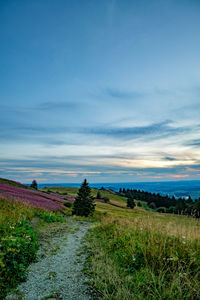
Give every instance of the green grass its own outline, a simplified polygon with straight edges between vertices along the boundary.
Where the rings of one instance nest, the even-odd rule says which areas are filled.
[[[96,208],[94,216],[87,218],[74,216],[73,218],[80,221],[89,221],[94,222],[87,237],[87,244],[88,258],[85,267],[85,271],[90,279],[90,283],[94,290],[98,292],[102,299],[116,300],[127,299],[125,300],[142,299],[181,299],[200,299],[200,220],[188,217],[154,212],[150,210],[145,202],[141,202],[142,207],[137,207],[132,210],[126,208],[126,198],[107,191],[101,191],[101,196],[110,198],[110,202],[122,206],[118,207],[112,205],[100,202],[96,202]],[[76,196],[78,188],[53,187],[44,189],[43,190]],[[18,220],[25,214],[28,221],[36,214],[28,208],[22,208],[27,210],[22,213],[16,213],[14,219]],[[97,190],[92,188],[92,195],[96,196]],[[42,216],[41,219],[43,221],[51,217]]]
[[[199,220],[183,216],[156,213],[139,208],[132,209],[124,209],[112,206],[102,203],[97,203],[96,212],[101,216],[99,224],[91,229],[88,236],[88,243],[87,247],[89,254],[86,266],[85,273],[89,276],[91,285],[101,295],[102,299],[125,300],[140,299],[200,299],[200,224]]]
[[[34,217],[34,211],[30,207],[22,205],[13,201],[8,201],[0,199],[0,299],[2,299],[10,289],[10,288],[14,287],[17,283],[25,278],[25,271],[30,262],[36,258],[36,254],[38,247],[37,235],[30,223],[32,218]]]
[[[39,190],[43,191],[48,192],[48,191],[56,193],[61,193],[59,194],[65,195],[66,193],[72,196],[76,196],[78,189],[79,188],[67,187],[45,187]]]
[[[29,264],[35,260],[37,251],[39,246],[38,243],[38,235],[45,226],[46,225],[51,222],[64,222],[67,220],[60,214],[36,209],[16,202],[3,199],[0,199],[0,299],[4,298],[6,294],[20,282],[26,278],[26,270]],[[37,220],[37,224],[33,221]]]

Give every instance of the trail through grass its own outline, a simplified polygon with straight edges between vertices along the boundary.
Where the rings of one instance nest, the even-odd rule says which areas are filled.
[[[119,300],[124,299],[128,300],[139,299],[195,299],[200,299],[200,220],[189,217],[161,213],[157,213],[137,207],[133,210],[126,208],[126,199],[107,191],[102,191],[102,197],[106,196],[113,202],[124,208],[117,207],[101,202],[96,202],[96,210],[93,220],[99,221],[96,226],[89,231],[87,249],[89,253],[85,270],[90,279],[90,283],[94,289],[98,292],[102,299],[108,299]],[[76,195],[77,189],[64,188],[68,194]],[[93,188],[92,192],[95,196],[97,191]],[[145,202],[141,205],[145,208]]]

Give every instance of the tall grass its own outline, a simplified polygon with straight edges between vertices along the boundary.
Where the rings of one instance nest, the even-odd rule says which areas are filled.
[[[126,199],[105,191],[101,191],[102,197],[108,197],[113,203],[121,206],[122,208],[99,202],[96,203],[96,211],[93,220],[98,221],[98,225],[94,225],[89,232],[88,238],[87,249],[89,253],[85,269],[86,274],[89,276],[91,285],[101,295],[102,299],[118,300],[170,299],[200,299],[200,221],[190,217],[167,214],[160,214],[137,207],[132,210],[126,208]],[[76,188],[57,188],[56,192],[65,192],[74,196],[78,193]],[[92,188],[92,195],[95,196],[97,191]],[[142,201],[142,206],[146,208],[144,203]]]
[[[95,289],[97,289],[104,299],[114,299],[112,300],[131,299],[200,299],[200,221],[187,217],[170,215],[148,212],[138,208],[131,210],[105,206],[105,204],[98,204],[96,209],[102,212],[106,209],[107,215],[102,218],[101,224],[91,229],[88,239],[88,245],[89,255],[86,268],[86,272],[91,279],[91,283]]]
[[[32,219],[36,216],[48,223],[51,222],[64,222],[65,218],[61,215],[55,213],[32,208],[28,206],[15,201],[0,199],[0,299],[3,299],[7,293],[21,281],[25,279],[26,275],[26,270],[29,264],[36,259],[36,255],[38,248],[38,240],[37,233],[32,225]]]
[[[9,201],[0,199],[0,299],[3,299],[7,292],[13,287],[21,280],[25,279],[25,271],[30,262],[36,258],[36,252],[38,248],[37,236],[32,227],[30,221],[34,215],[34,211],[29,207],[13,201]]]

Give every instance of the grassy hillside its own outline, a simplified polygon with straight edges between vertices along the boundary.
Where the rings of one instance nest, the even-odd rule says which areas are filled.
[[[128,300],[137,299],[200,299],[200,220],[189,217],[170,214],[158,213],[137,207],[132,210],[126,208],[126,198],[117,195],[106,191],[101,191],[102,197],[108,197],[111,203],[119,204],[122,207],[118,207],[105,203],[96,201],[96,211],[93,219],[101,222],[89,231],[87,248],[89,255],[85,271],[90,278],[90,282],[94,289],[97,290],[103,299],[108,299],[119,300],[124,299]],[[61,193],[67,193],[75,196],[78,189],[74,188],[52,188],[52,190]],[[95,196],[98,190],[92,188],[92,195]]]
[[[90,279],[90,283],[103,299],[121,300],[144,299],[200,299],[200,221],[190,217],[159,213],[144,209],[146,203],[142,203],[142,207],[136,207],[132,210],[126,208],[126,198],[108,191],[101,191],[101,197],[109,197],[110,203],[96,201],[96,208],[94,216],[88,219],[96,222],[89,232],[87,243],[88,259],[84,270]],[[32,225],[36,216],[43,222],[57,221],[63,218],[55,213],[30,207],[20,202],[0,200],[1,207],[0,212],[0,244],[2,255],[0,261],[2,268],[0,275],[0,282],[2,278],[4,286],[8,289],[24,277],[26,266],[35,258],[38,245],[37,240],[37,230]],[[77,188],[52,187],[39,190],[40,195],[49,197],[53,195],[72,202],[77,193]],[[24,252],[27,259],[22,263],[13,263],[24,259]],[[96,197],[97,189],[92,189],[92,195]],[[9,274],[18,274],[10,280]],[[4,267],[10,265],[9,269]],[[71,208],[67,208],[69,213]]]
[[[54,212],[45,208],[45,210],[38,208],[42,207],[43,203],[36,208],[25,203],[24,200],[27,196],[28,189],[26,189],[21,185],[12,181],[1,179],[0,186],[0,299],[3,299],[4,297],[10,289],[16,286],[19,282],[25,278],[26,274],[26,270],[29,264],[36,259],[36,255],[38,248],[38,235],[41,229],[51,222],[64,222],[66,221],[65,217],[58,212]],[[13,191],[13,187],[16,194],[18,192],[18,197],[11,197],[8,191]],[[36,200],[43,202],[47,200],[40,195]]]
[[[133,210],[123,209],[107,205],[103,203],[97,203],[96,210],[104,216],[101,220],[101,224],[92,229],[88,237],[88,246],[89,254],[86,272],[91,279],[91,284],[101,295],[103,299],[109,299],[118,300],[125,299],[129,300],[136,299],[200,299],[200,225],[199,220],[181,216],[166,214],[162,214],[146,211],[140,208],[136,208]]]

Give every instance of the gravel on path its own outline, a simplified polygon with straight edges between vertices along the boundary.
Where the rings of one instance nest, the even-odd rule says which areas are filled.
[[[68,233],[65,231],[58,236],[52,238],[42,246],[38,252],[39,260],[38,262],[31,264],[28,270],[28,274],[27,281],[19,285],[16,292],[8,295],[5,300],[45,300],[49,299],[54,300],[58,299],[67,300],[85,300],[92,299],[89,288],[87,284],[87,279],[82,272],[84,262],[86,257],[86,253],[84,253],[82,247],[83,243],[83,239],[87,232],[90,225],[90,223],[82,222],[76,222],[73,226],[72,231]]]

